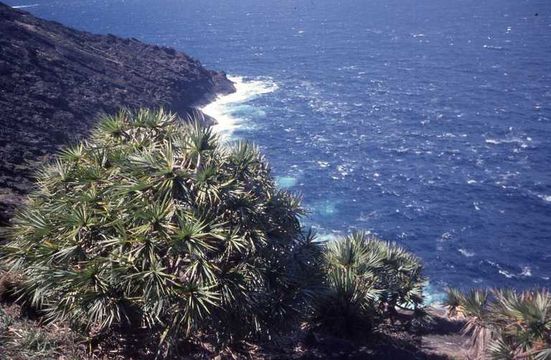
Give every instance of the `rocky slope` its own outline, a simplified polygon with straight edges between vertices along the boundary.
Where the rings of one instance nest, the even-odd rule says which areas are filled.
[[[100,112],[111,113],[122,107],[164,107],[183,115],[213,99],[216,95],[236,91],[225,74],[205,69],[198,61],[172,49],[145,44],[135,39],[124,39],[109,35],[96,35],[71,29],[57,23],[43,20],[0,3],[0,225],[5,224],[20,196],[31,190],[33,170],[61,145],[69,143],[85,135]]]

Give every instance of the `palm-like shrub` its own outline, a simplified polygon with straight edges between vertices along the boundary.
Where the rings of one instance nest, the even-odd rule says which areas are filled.
[[[327,243],[324,255],[325,288],[322,293],[314,302],[314,315],[312,321],[313,325],[342,336],[354,337],[359,334],[367,334],[378,322],[394,314],[398,307],[417,310],[422,303],[422,289],[424,282],[421,272],[422,268],[420,260],[412,254],[395,244],[382,241],[371,235],[359,232]]]
[[[516,292],[511,290],[500,290],[496,289],[491,291],[475,289],[465,294],[455,289],[449,289],[446,303],[450,316],[466,318],[464,332],[471,335],[472,349],[473,355],[477,358],[483,358],[488,356],[494,359],[534,359],[538,360],[551,359],[551,296],[548,291],[544,290]]]
[[[481,357],[488,346],[492,335],[489,326],[489,314],[487,310],[490,293],[485,289],[474,289],[465,294],[462,293],[456,289],[449,289],[445,304],[448,308],[448,314],[453,317],[465,317],[466,321],[463,330],[463,334],[471,334],[471,351],[476,358]]]
[[[51,320],[66,320],[83,329],[99,335],[123,327],[148,328],[164,344],[171,344],[181,337],[214,336],[217,342],[266,333],[292,316],[297,309],[311,261],[317,250],[310,237],[302,235],[298,219],[302,212],[298,198],[275,187],[268,165],[256,147],[243,142],[230,146],[222,146],[210,129],[200,126],[197,122],[185,123],[168,113],[143,110],[136,113],[125,111],[103,119],[88,141],[63,150],[54,163],[46,166],[38,176],[38,188],[15,218],[10,241],[2,250],[4,262],[24,275],[26,288],[33,304],[43,309]]]

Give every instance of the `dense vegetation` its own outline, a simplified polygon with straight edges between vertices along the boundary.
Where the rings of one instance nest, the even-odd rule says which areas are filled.
[[[358,232],[327,244],[321,273],[325,274],[324,289],[313,301],[313,312],[312,325],[334,334],[344,335],[348,337],[364,336],[372,331],[378,323],[396,314],[397,308],[406,308],[418,310],[422,302],[422,289],[424,282],[421,272],[422,268],[420,260],[397,245],[385,242],[362,232]]]
[[[518,292],[511,290],[495,290],[475,289],[465,293],[452,288],[448,293],[447,305],[451,316],[460,316],[466,319],[464,332],[471,335],[471,345],[472,355],[476,358],[509,359],[526,359],[545,360],[551,359],[551,296],[547,290],[539,290]]]
[[[289,324],[303,302],[309,282],[310,257],[317,251],[311,237],[302,235],[299,220],[302,211],[298,198],[275,187],[267,165],[255,146],[242,142],[227,147],[220,144],[210,130],[195,122],[183,123],[170,113],[143,111],[133,114],[125,111],[102,121],[89,141],[63,150],[56,161],[43,169],[38,178],[38,187],[15,219],[10,242],[3,247],[4,261],[15,271],[23,275],[27,298],[52,321],[67,321],[75,327],[98,336],[114,330],[129,332],[141,328],[149,329],[165,348],[181,338],[210,336],[219,344],[229,343],[254,335],[268,334],[282,325]]]

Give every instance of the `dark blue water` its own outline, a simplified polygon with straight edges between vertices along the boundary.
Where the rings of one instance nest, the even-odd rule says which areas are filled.
[[[529,287],[551,285],[551,2],[547,0],[415,0],[293,0],[154,0],[101,0],[45,0],[27,9],[34,14],[85,30],[127,36],[183,50],[210,66],[244,78],[277,85],[277,90],[233,107],[233,117],[243,120],[233,135],[253,140],[263,148],[281,184],[304,194],[304,203],[312,212],[306,223],[314,225],[323,236],[362,228],[403,244],[424,258],[432,284],[438,289],[448,284],[465,287],[476,285]],[[31,4],[37,1],[8,1],[12,4]]]

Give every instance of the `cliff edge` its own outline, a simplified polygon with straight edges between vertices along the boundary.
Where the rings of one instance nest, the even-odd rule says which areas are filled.
[[[195,111],[195,107],[205,104],[219,94],[227,94],[236,90],[224,73],[207,70],[196,60],[173,49],[145,44],[135,39],[125,39],[110,35],[97,35],[68,28],[58,23],[39,19],[27,13],[0,3],[0,225],[6,224],[13,210],[13,206],[32,188],[32,174],[37,165],[44,161],[62,145],[73,142],[86,135],[100,112],[113,113],[120,108],[163,107],[182,115]]]

